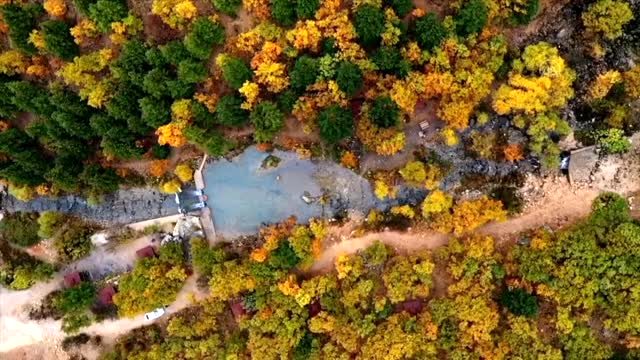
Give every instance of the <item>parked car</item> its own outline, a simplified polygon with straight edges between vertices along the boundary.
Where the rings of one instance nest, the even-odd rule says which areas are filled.
[[[159,318],[165,314],[165,312],[166,312],[164,307],[160,307],[158,308],[145,314],[145,319],[150,321],[155,320]]]

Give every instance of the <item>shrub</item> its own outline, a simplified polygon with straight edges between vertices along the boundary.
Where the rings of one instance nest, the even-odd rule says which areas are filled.
[[[476,157],[491,160],[495,160],[497,153],[496,148],[498,140],[498,136],[494,131],[487,132],[483,132],[472,130],[470,137],[471,142],[470,143],[469,149]]]
[[[177,165],[174,171],[174,173],[182,183],[187,183],[192,181],[193,179],[194,170],[192,169],[190,165],[186,163],[182,163],[182,164]]]
[[[92,164],[86,166],[80,177],[89,187],[92,192],[99,194],[103,194],[115,192],[119,187],[120,178],[113,169],[106,169],[96,164]]]
[[[447,30],[435,13],[430,13],[418,19],[415,23],[415,29],[414,31],[417,42],[423,49],[430,50],[438,46],[447,35]]]
[[[59,233],[55,236],[53,244],[58,254],[59,258],[62,262],[69,262],[81,259],[90,253],[92,248],[92,243],[90,238],[93,233],[93,228],[87,224],[83,223],[81,219],[72,219],[67,222],[66,226],[62,227]]]
[[[536,296],[528,293],[524,289],[507,290],[502,293],[500,299],[500,303],[512,313],[519,316],[534,317],[538,314],[538,305]]]
[[[414,5],[412,0],[389,0],[390,4],[394,10],[396,14],[400,17],[404,17],[407,14],[413,9]]]
[[[518,193],[518,189],[514,187],[508,186],[501,186],[492,190],[490,194],[491,198],[500,201],[503,205],[505,209],[511,215],[517,214],[521,212],[524,204],[523,200]]]
[[[274,20],[281,25],[286,27],[291,26],[295,23],[296,19],[296,6],[295,1],[291,0],[271,0],[271,13]]]
[[[226,154],[234,148],[234,143],[229,140],[215,130],[206,130],[197,126],[191,125],[184,130],[184,134],[188,141],[200,148],[211,156],[222,156]]]
[[[427,177],[427,173],[423,162],[417,161],[409,161],[399,172],[404,180],[415,185],[423,185],[425,182]]]
[[[147,48],[144,43],[138,40],[130,40],[124,44],[120,52],[118,59],[111,63],[110,67],[113,74],[116,78],[122,81],[129,81],[138,86],[143,82],[143,78],[150,69],[147,63],[146,58]],[[124,87],[121,83],[119,87]],[[135,98],[130,100],[135,102]]]
[[[351,135],[353,131],[353,116],[350,110],[342,108],[337,105],[333,105],[320,112],[318,116],[318,124],[320,129],[320,133],[323,139],[330,143],[335,143]]]
[[[154,158],[159,159],[166,159],[170,156],[171,152],[171,147],[167,145],[163,145],[155,144],[151,149],[151,153]]]
[[[468,36],[472,34],[478,33],[483,29],[487,22],[488,14],[488,9],[483,0],[471,0],[463,6],[458,13],[455,18],[456,32],[461,36]]]
[[[303,55],[297,59],[291,72],[290,73],[290,82],[292,89],[302,92],[310,85],[314,84],[318,75],[319,66],[317,60],[306,55]]]
[[[46,211],[41,213],[37,221],[39,226],[38,235],[39,237],[44,239],[53,237],[57,231],[61,228],[66,221],[66,216],[61,213],[53,211]]]
[[[195,57],[201,60],[206,60],[210,57],[213,46],[223,44],[225,39],[225,29],[219,24],[214,22],[208,18],[202,17],[194,21],[190,32],[185,36],[184,41],[185,48]]]
[[[632,20],[634,16],[628,1],[608,0],[598,0],[589,7],[587,11],[582,14],[582,19],[585,27],[589,33],[600,35],[609,40],[613,40],[623,35],[623,27]]]
[[[40,237],[38,235],[37,213],[16,212],[18,213],[8,214],[0,222],[0,236],[4,239],[18,246],[26,247],[34,245],[40,241]]]
[[[198,83],[204,81],[207,77],[208,73],[208,69],[202,62],[191,60],[186,60],[181,62],[178,66],[178,80],[186,84],[193,84]]]
[[[341,90],[350,97],[354,96],[363,86],[363,74],[360,68],[356,65],[352,63],[347,61],[343,61],[338,65],[336,72],[336,81],[340,89]]]
[[[213,4],[216,9],[221,12],[230,16],[236,16],[237,12],[239,8],[242,4],[242,0],[213,0]]]
[[[86,281],[72,288],[66,289],[59,294],[54,300],[54,304],[57,309],[65,314],[88,309],[94,302],[96,294],[96,289],[93,283]]]
[[[138,101],[141,112],[142,119],[149,127],[156,128],[168,124],[171,120],[171,104],[166,100],[153,97],[144,97]]]
[[[37,17],[41,15],[44,11],[41,5],[31,5],[21,6],[14,4],[8,4],[1,7],[4,22],[9,26],[9,38],[10,36],[12,46],[21,50],[30,55],[36,54],[37,50],[35,46],[29,42],[29,37],[32,31],[37,26]]]
[[[26,252],[10,247],[8,243],[0,239],[0,258],[2,258],[2,264],[0,267],[0,285],[15,290],[23,290],[29,288],[37,282],[47,280],[51,278],[56,269],[50,264],[42,262],[27,254]]]
[[[70,350],[74,347],[77,347],[90,341],[91,337],[85,333],[81,333],[81,334],[75,336],[71,336],[65,337],[61,344],[62,348],[66,351]]]
[[[385,22],[385,17],[382,10],[371,5],[367,4],[361,6],[356,10],[354,22],[355,30],[362,45],[369,47],[377,45],[380,42],[381,36],[384,30]]]
[[[222,125],[229,126],[237,126],[245,124],[249,117],[249,112],[241,108],[243,101],[243,99],[235,95],[224,95],[219,101],[216,107],[215,114],[216,122]]]
[[[74,41],[73,37],[70,32],[69,26],[65,22],[57,20],[49,20],[41,24],[46,50],[50,52],[54,55],[64,60],[71,60],[78,55],[79,51],[78,45]]]
[[[170,64],[176,66],[182,61],[190,59],[191,55],[187,49],[184,42],[179,41],[175,40],[169,42],[160,48],[161,53],[166,61]]]
[[[282,112],[287,114],[291,113],[293,109],[295,104],[299,97],[297,93],[291,89],[289,89],[282,93],[281,93],[277,100],[278,106]]]
[[[96,24],[99,30],[103,32],[107,32],[111,30],[111,23],[119,21],[128,16],[128,8],[125,0],[98,0],[93,4],[89,5],[89,16]]]
[[[296,5],[296,14],[298,19],[306,19],[313,18],[316,12],[320,6],[320,0],[297,0]]]
[[[531,22],[537,15],[539,11],[540,5],[540,0],[530,0],[525,4],[525,8],[520,11],[515,12],[512,16],[512,20],[515,24],[520,25],[525,25]]]
[[[623,130],[617,129],[609,129],[607,130],[599,131],[595,134],[597,143],[600,147],[603,152],[607,154],[617,154],[624,153],[629,151],[631,147],[631,142],[625,135]]]
[[[252,78],[252,72],[246,64],[240,59],[233,57],[224,55],[224,56],[218,58],[217,62],[221,68],[225,80],[229,85],[229,86],[236,90],[242,87],[244,83]]]
[[[207,241],[201,238],[193,238],[190,240],[194,267],[198,273],[204,276],[209,276],[216,265],[222,263],[225,259],[225,252],[221,249],[214,249],[210,247]]]
[[[89,14],[89,9],[91,5],[96,3],[97,0],[73,0],[75,7],[78,11],[84,15],[88,16]]]
[[[70,334],[75,333],[82,328],[90,325],[93,321],[91,317],[85,312],[79,312],[77,313],[71,313],[65,316],[62,320],[62,329],[65,333]]]
[[[250,119],[255,128],[255,132],[254,137],[257,142],[270,142],[276,134],[281,130],[284,124],[284,115],[273,102],[267,101],[263,101],[257,105],[250,115]]]
[[[372,57],[372,60],[379,70],[388,74],[394,74],[400,77],[406,77],[411,69],[410,63],[403,59],[399,50],[393,47],[383,46],[374,53]]]
[[[389,128],[394,126],[398,124],[400,117],[400,110],[396,103],[388,96],[378,96],[374,101],[369,111],[369,115],[372,121],[378,126],[384,128]]]
[[[143,79],[142,86],[145,92],[157,98],[161,98],[166,95],[167,91],[167,84],[171,79],[169,72],[167,70],[160,68],[155,68],[146,74]]]

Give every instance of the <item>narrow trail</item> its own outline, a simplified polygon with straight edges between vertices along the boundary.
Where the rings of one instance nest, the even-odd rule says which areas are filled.
[[[557,228],[576,221],[587,216],[591,209],[591,203],[601,191],[594,189],[571,190],[568,185],[561,187],[541,200],[539,205],[533,207],[527,212],[503,222],[492,222],[475,231],[487,235],[491,235],[499,241],[506,241],[513,235],[532,229],[547,225],[553,228]],[[338,256],[345,254],[352,254],[367,247],[377,240],[389,245],[401,253],[424,249],[434,249],[447,244],[451,235],[428,231],[424,232],[407,232],[386,231],[375,233],[370,233],[362,237],[354,238],[345,237],[340,241],[325,249],[310,270],[313,274],[329,270]]]

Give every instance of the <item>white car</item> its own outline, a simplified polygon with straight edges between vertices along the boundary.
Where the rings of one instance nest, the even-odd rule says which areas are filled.
[[[144,315],[146,320],[155,320],[159,318],[165,314],[165,309],[164,307],[160,307],[148,313],[147,313]]]

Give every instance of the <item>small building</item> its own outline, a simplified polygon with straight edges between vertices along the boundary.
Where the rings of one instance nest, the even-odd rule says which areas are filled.
[[[99,301],[101,305],[106,306],[113,305],[113,297],[116,293],[116,288],[112,285],[108,285],[100,290],[98,293],[98,301]]]
[[[232,313],[235,319],[238,320],[247,314],[247,312],[241,300],[236,300],[231,303],[230,306]]]
[[[136,256],[141,259],[144,258],[156,257],[157,255],[155,248],[153,246],[149,245],[136,251]]]
[[[76,271],[64,275],[64,285],[66,288],[70,288],[80,284],[82,280],[80,272]]]
[[[396,311],[404,311],[414,316],[418,314],[423,310],[424,304],[422,300],[418,299],[414,299],[412,300],[408,300],[396,305]]]
[[[314,317],[319,314],[322,310],[322,307],[319,301],[314,301],[308,305],[308,309],[309,315],[310,317]]]
[[[583,183],[588,183],[592,173],[595,169],[600,156],[596,151],[595,145],[572,151],[568,161],[568,175],[570,184]]]

